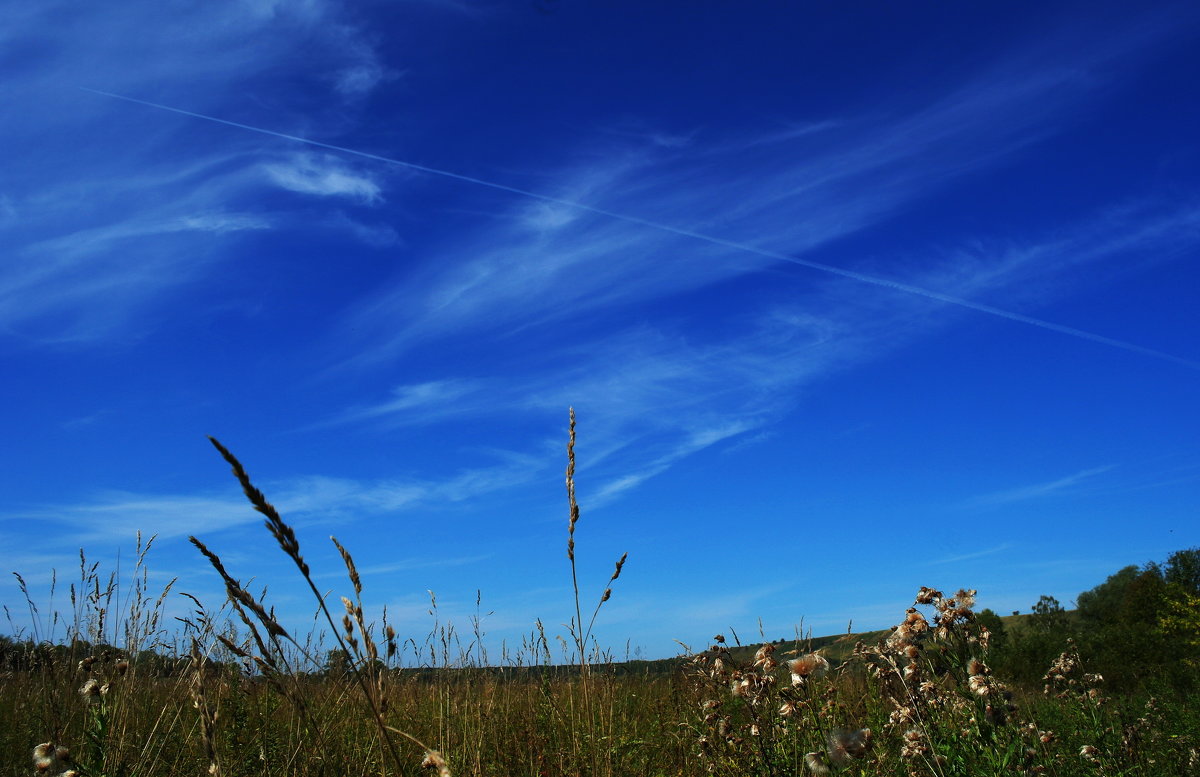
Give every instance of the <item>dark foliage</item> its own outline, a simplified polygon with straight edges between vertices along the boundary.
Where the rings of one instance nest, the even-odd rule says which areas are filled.
[[[1103,675],[1109,689],[1121,692],[1147,692],[1178,696],[1196,693],[1200,658],[1200,618],[1195,599],[1200,593],[1200,548],[1175,551],[1165,562],[1124,567],[1090,590],[1079,593],[1076,612],[1066,612],[1055,598],[1043,595],[1033,607],[1031,615],[996,642],[994,661],[1015,679],[1030,685],[1039,681],[1038,674],[1056,654],[1066,648],[1068,638],[1075,641],[1089,671]]]

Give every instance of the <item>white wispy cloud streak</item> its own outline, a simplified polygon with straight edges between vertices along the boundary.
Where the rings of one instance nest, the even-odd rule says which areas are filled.
[[[376,429],[517,412],[551,417],[573,404],[587,424],[592,466],[607,464],[608,468],[594,471],[602,483],[588,498],[602,504],[660,474],[691,453],[759,431],[793,405],[802,387],[962,320],[933,315],[927,302],[911,298],[897,299],[879,288],[868,293],[847,279],[801,293],[793,304],[775,303],[752,316],[736,315],[724,321],[717,334],[699,338],[674,333],[669,325],[632,327],[593,335],[578,343],[548,342],[531,333],[531,350],[541,352],[518,373],[472,374],[470,378],[451,377],[395,387],[393,396],[376,404],[353,407],[321,425],[369,422]],[[1131,225],[1106,213],[1038,244],[1014,245],[1011,241],[993,252],[975,247],[970,255],[955,255],[950,263],[932,265],[924,282],[977,293],[1001,293],[1029,303],[1045,304],[1049,295],[1068,293],[1063,281],[1072,269],[1120,256],[1125,252],[1151,253],[1163,260],[1195,238],[1196,210],[1186,206],[1174,211],[1128,210],[1138,216]]]
[[[660,474],[682,459],[723,441],[757,428],[759,424],[755,419],[742,418],[728,421],[721,425],[691,431],[681,443],[658,458],[642,465],[635,471],[620,476],[604,484],[590,495],[592,506],[601,506],[647,480]]]
[[[672,620],[679,624],[699,621],[718,624],[723,620],[743,620],[753,616],[756,611],[761,610],[763,600],[775,596],[788,589],[787,585],[768,585],[747,588],[730,592],[726,591],[716,595],[705,596],[673,609]],[[751,634],[743,634],[742,638],[747,642],[755,637]]]
[[[493,554],[478,554],[466,556],[451,556],[431,555],[419,557],[408,558],[382,564],[356,565],[357,571],[364,577],[390,574],[396,572],[436,568],[465,566],[475,564],[493,557]],[[345,570],[318,573],[315,577],[324,579],[345,577]]]
[[[316,429],[382,419],[391,425],[409,423],[433,422],[455,412],[454,406],[457,401],[479,391],[481,386],[478,381],[457,378],[449,380],[439,380],[397,386],[392,389],[390,398],[382,403],[350,408],[330,419],[311,425],[306,429]]]
[[[0,8],[0,50],[13,51],[36,45],[37,57],[11,57],[6,61],[8,118],[0,129],[0,147],[39,150],[9,157],[0,195],[0,238],[7,260],[0,265],[0,331],[33,342],[92,341],[151,327],[155,317],[143,315],[188,284],[209,279],[239,235],[296,221],[287,213],[268,213],[257,194],[279,187],[371,205],[380,201],[380,185],[343,162],[309,154],[266,163],[251,143],[209,143],[204,135],[168,127],[118,122],[103,104],[80,102],[75,84],[98,83],[114,88],[178,95],[215,107],[227,101],[231,82],[242,96],[271,90],[300,53],[309,74],[326,76],[329,94],[342,98],[319,117],[276,111],[277,118],[296,121],[309,129],[343,121],[355,104],[391,75],[366,34],[348,21],[334,4],[319,0],[296,3],[234,2],[215,6],[184,4],[169,9],[136,0],[116,10],[51,1],[33,6]],[[377,229],[363,240],[393,242]]]
[[[289,191],[320,196],[346,197],[367,204],[376,204],[382,201],[381,187],[367,175],[351,170],[337,158],[327,155],[297,154],[286,162],[268,163],[261,167],[272,182]]]
[[[965,501],[963,505],[967,507],[990,507],[1047,497],[1061,493],[1084,481],[1115,469],[1117,465],[1106,465],[1080,471],[1071,475],[1050,481],[1038,483],[979,496]]]
[[[1088,68],[1117,54],[1094,40],[1092,50],[1074,50],[1070,62],[1008,62],[921,106],[891,106],[881,113],[820,121],[789,131],[663,144],[655,140],[559,174],[547,194],[373,154],[107,91],[99,93],[314,148],[518,195],[498,225],[427,249],[418,267],[351,311],[331,339],[350,361],[377,367],[412,349],[477,338],[476,349],[519,336],[546,347],[514,375],[484,368],[402,383],[376,404],[356,404],[325,423],[401,425],[504,410],[559,412],[570,403],[581,407],[596,427],[596,458],[612,467],[596,496],[611,499],[664,471],[685,456],[755,430],[791,403],[806,383],[895,347],[952,320],[931,303],[946,303],[1069,335],[1191,364],[1186,360],[972,299],[1022,300],[1021,281],[1044,280],[1135,248],[1155,250],[1196,244],[1196,208],[1137,213],[1115,227],[1106,219],[1025,249],[978,253],[971,264],[939,265],[894,278],[873,268],[837,266],[807,258],[812,250],[869,228],[958,178],[1004,160],[1006,156],[1055,131],[1094,91]],[[645,304],[662,304],[727,280],[784,268],[798,301],[765,303],[756,315],[715,313],[709,335],[684,337],[680,322],[587,328],[589,317],[621,315]],[[382,193],[374,177],[328,155],[296,154],[253,170],[294,191],[375,204]],[[568,346],[550,336],[567,324],[579,339]],[[112,89],[141,93],[139,84],[118,80]],[[1143,45],[1167,34],[1152,28],[1137,43]]]
[[[818,318],[808,311],[783,308],[766,311],[716,340],[697,342],[655,328],[637,327],[571,346],[552,348],[537,365],[517,375],[504,374],[444,383],[449,388],[442,396],[439,381],[397,387],[396,397],[371,407],[358,407],[332,418],[329,423],[355,423],[377,429],[467,418],[516,415],[555,419],[570,405],[576,407],[586,431],[587,459],[592,485],[580,487],[591,506],[607,503],[692,454],[736,439],[763,426],[794,401],[797,387],[859,359],[876,327],[891,329],[893,338],[904,326],[893,315],[865,316],[854,330],[837,321]]]
[[[1133,254],[1167,261],[1200,244],[1200,210],[1195,203],[1137,203],[1111,209],[1053,234],[991,246],[984,242],[904,264],[910,274],[893,282],[874,269],[862,272],[809,261],[796,255],[866,228],[953,180],[991,164],[1053,132],[1074,107],[1089,99],[1095,83],[1084,75],[1089,67],[1119,53],[1101,47],[1072,62],[1000,67],[927,106],[902,117],[839,119],[837,134],[821,123],[780,138],[727,139],[718,145],[697,137],[668,153],[656,144],[568,171],[552,198],[532,193],[535,203],[515,205],[510,221],[434,251],[425,266],[355,310],[342,332],[379,332],[356,357],[370,364],[407,351],[475,337],[500,345],[517,341],[538,354],[514,374],[471,373],[468,383],[446,374],[421,385],[450,387],[441,403],[436,391],[423,395],[419,413],[387,401],[345,413],[335,423],[364,418],[385,425],[516,410],[555,412],[572,403],[588,421],[595,463],[610,466],[591,499],[610,500],[646,481],[695,451],[754,432],[791,405],[804,385],[959,321],[935,305],[946,302],[1034,326],[1194,367],[1190,360],[1016,312],[1071,292],[1080,282],[1073,273]],[[754,316],[713,311],[707,336],[673,334],[686,324],[659,318],[657,325],[589,329],[589,316],[618,316],[647,303],[666,302],[736,276],[756,273],[785,261],[811,267],[830,277],[791,275],[796,303],[770,302]],[[567,346],[548,335],[561,327],[578,339]],[[454,178],[521,194],[530,192],[450,174]],[[1012,309],[969,300],[1005,299]],[[1153,27],[1140,44],[1166,33]]]
[[[328,523],[382,515],[393,515],[415,507],[457,503],[525,483],[535,469],[535,457],[494,450],[498,464],[465,469],[443,479],[403,479],[368,481],[322,476],[300,477],[266,483],[262,488],[287,520],[301,524],[312,522]],[[166,539],[196,534],[209,534],[261,522],[260,517],[239,493],[224,497],[211,494],[152,494],[112,491],[80,502],[40,506],[35,509],[7,511],[0,520],[35,519],[63,526],[70,536],[56,534],[54,542],[85,545],[101,541],[125,542],[140,532]]]
[[[984,557],[1005,551],[1014,546],[1012,543],[1006,542],[990,548],[972,552],[940,558],[929,562],[931,564],[935,565],[957,563]]]
[[[186,202],[165,208],[179,213],[149,211],[114,224],[84,228],[68,234],[31,243],[16,251],[0,272],[0,327],[9,331],[31,329],[39,340],[92,340],[103,336],[165,290],[195,281],[216,258],[216,250],[231,234],[270,229],[270,220],[254,213],[194,210]]]
[[[790,263],[872,285],[1200,369],[1200,363],[1138,345],[896,279],[814,261],[801,254],[828,241],[857,231],[949,180],[989,164],[1053,130],[1053,120],[1087,95],[1085,69],[1167,34],[1165,23],[1123,37],[1119,45],[1103,40],[1072,62],[1033,70],[1000,68],[926,109],[857,133],[843,133],[838,144],[798,164],[781,164],[779,147],[765,160],[743,153],[736,163],[714,171],[660,164],[586,202],[573,197],[542,193],[110,92],[88,90],[113,98],[534,199],[544,206],[519,227],[535,226],[536,235],[492,234],[469,250],[473,260],[444,263],[455,269],[414,295],[408,286],[369,304],[354,324],[385,318],[391,336],[375,349],[374,358],[410,346],[412,340],[472,326],[529,323],[629,301],[684,291],[767,266],[763,260]],[[592,218],[569,219],[561,208],[579,210]],[[612,189],[637,192],[637,200],[613,196]],[[637,270],[638,284],[613,283]],[[679,241],[708,243],[708,253]],[[753,143],[734,144],[744,153]]]

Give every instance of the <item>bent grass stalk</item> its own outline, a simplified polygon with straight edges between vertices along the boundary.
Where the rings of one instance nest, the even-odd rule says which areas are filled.
[[[364,667],[363,656],[353,636],[348,613],[344,622],[346,637],[340,632],[325,601],[312,578],[309,567],[300,552],[300,547],[293,528],[284,521],[276,509],[252,482],[240,461],[215,438],[210,436],[209,440],[229,465],[253,508],[265,516],[264,524],[287,556],[293,560],[317,601],[319,611],[325,618],[340,649],[359,660],[350,661],[350,668],[368,706],[382,744],[393,764],[399,769],[402,762],[391,734],[398,734],[425,750],[426,761],[439,770],[439,777],[449,777],[449,770],[440,754],[412,735],[386,724],[380,698]],[[263,623],[271,636],[286,639],[304,654],[305,648],[296,640],[226,572],[219,558],[194,537],[189,538],[209,560],[225,582],[232,600],[249,608]],[[347,562],[356,594],[361,592],[361,582],[347,552],[334,540]],[[364,628],[363,638],[373,651],[374,646]],[[358,624],[362,624],[361,605],[357,608]]]

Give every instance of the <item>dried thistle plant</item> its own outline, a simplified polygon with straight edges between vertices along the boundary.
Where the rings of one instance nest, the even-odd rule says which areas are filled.
[[[75,777],[78,773],[71,765],[73,761],[68,747],[49,742],[37,745],[33,750],[33,762],[36,773],[50,777]]]

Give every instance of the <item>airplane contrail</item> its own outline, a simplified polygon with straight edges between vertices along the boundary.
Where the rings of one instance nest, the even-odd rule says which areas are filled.
[[[583,211],[720,246],[794,264],[827,273],[937,301],[1031,326],[1171,362],[1200,371],[1199,362],[1112,338],[897,281],[848,270],[834,266],[630,215],[462,174],[241,123],[162,104],[86,87],[78,87],[83,91],[102,96],[303,144],[447,178]]]

